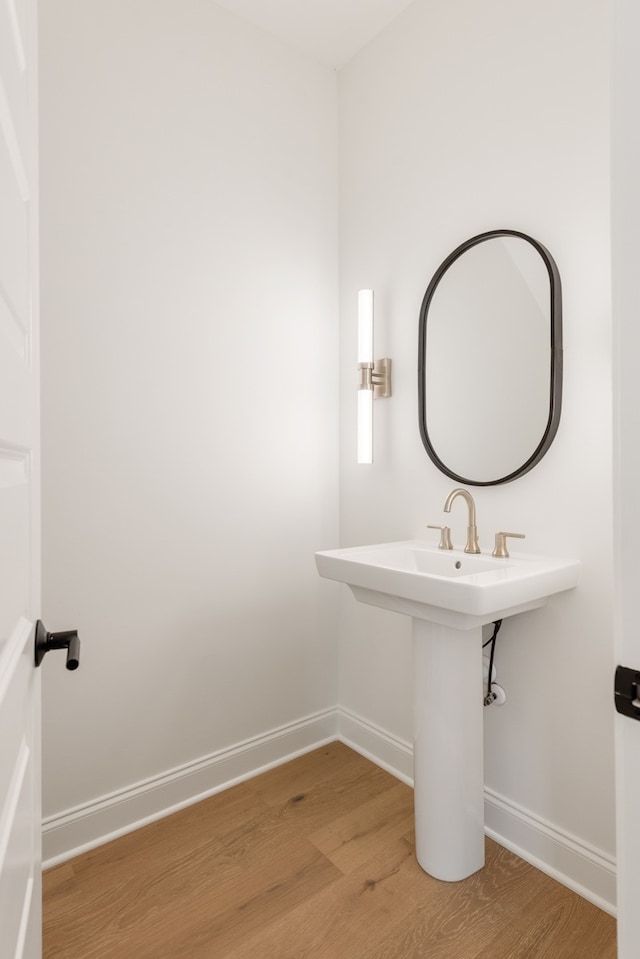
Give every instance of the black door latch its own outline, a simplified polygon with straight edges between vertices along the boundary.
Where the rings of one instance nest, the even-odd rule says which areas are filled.
[[[621,666],[618,666],[615,673],[614,690],[615,707],[618,712],[629,717],[640,720],[640,671]]]
[[[77,631],[73,630],[53,633],[47,631],[40,619],[36,624],[34,648],[35,665],[39,666],[48,650],[67,649],[66,669],[75,670],[79,667],[80,641]]]

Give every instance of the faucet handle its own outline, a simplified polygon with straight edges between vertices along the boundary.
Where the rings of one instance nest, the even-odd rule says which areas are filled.
[[[447,526],[432,525],[428,524],[427,528],[440,530],[440,540],[438,548],[444,550],[452,550],[453,548],[450,533],[450,528]]]
[[[491,556],[495,557],[508,558],[509,554],[506,541],[507,537],[525,539],[525,534],[505,532],[499,532],[495,534],[495,546]]]

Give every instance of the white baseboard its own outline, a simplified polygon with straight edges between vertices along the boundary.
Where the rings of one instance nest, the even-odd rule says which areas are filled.
[[[347,709],[338,707],[323,711],[165,773],[47,819],[43,823],[43,866],[48,868],[250,778],[327,743],[338,739],[409,785],[413,785],[412,746]],[[485,831],[487,835],[542,871],[609,913],[615,916],[616,866],[612,858],[489,789],[485,789]]]
[[[349,710],[337,707],[337,719],[338,739],[359,753],[407,784],[413,787],[413,749],[412,744],[393,736],[381,728]]]
[[[337,740],[337,716],[335,708],[331,708],[169,771],[44,820],[43,825],[43,868],[49,868],[95,847],[168,815],[327,743]]]
[[[616,916],[616,864],[614,859],[580,839],[557,827],[490,789],[485,788],[485,833],[523,859],[610,914]]]
[[[485,787],[485,833],[491,838],[537,868],[612,915],[616,915],[616,865],[614,859],[493,791]],[[413,785],[413,757],[411,744],[393,737],[384,730],[343,708],[338,708],[338,735],[341,740],[409,785]]]

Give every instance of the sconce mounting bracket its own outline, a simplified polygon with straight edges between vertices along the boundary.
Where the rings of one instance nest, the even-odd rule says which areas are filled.
[[[375,399],[389,398],[392,394],[392,387],[391,378],[392,362],[390,358],[384,358],[372,363],[361,362],[358,366],[359,372],[359,377],[358,390],[372,390]]]

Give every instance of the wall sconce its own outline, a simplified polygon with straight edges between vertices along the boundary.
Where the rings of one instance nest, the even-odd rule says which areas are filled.
[[[387,358],[374,362],[373,355],[373,290],[360,290],[358,294],[358,370],[359,374],[357,424],[357,464],[371,464],[373,460],[373,398],[389,398],[392,394],[391,385],[391,360]]]

